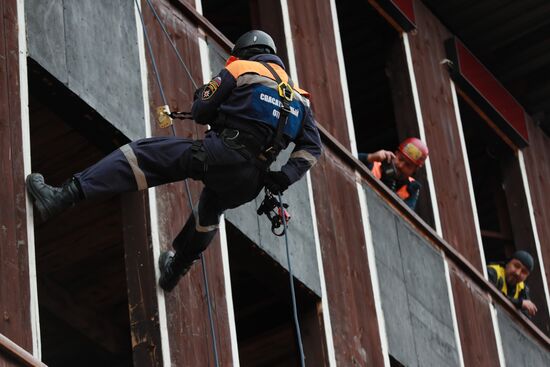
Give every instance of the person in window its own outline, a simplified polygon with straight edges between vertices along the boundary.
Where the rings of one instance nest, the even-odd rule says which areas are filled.
[[[421,184],[412,177],[420,167],[422,167],[429,154],[428,147],[418,138],[411,137],[404,140],[399,146],[395,153],[387,150],[380,150],[373,153],[360,153],[359,158],[372,172],[373,174],[400,197],[413,211],[415,209],[420,192]]]
[[[532,256],[526,251],[520,250],[515,252],[509,260],[505,263],[497,263],[489,264],[487,269],[489,280],[519,309],[526,315],[530,317],[534,316],[537,311],[537,307],[529,298],[529,290],[525,282],[527,278],[534,269],[534,261]]]
[[[192,140],[177,136],[155,137],[137,140],[121,147],[94,165],[75,175],[60,188],[45,184],[42,174],[34,173],[27,177],[27,188],[42,219],[46,220],[82,200],[148,188],[189,178],[202,181],[205,185],[198,202],[183,228],[173,241],[172,245],[175,251],[164,251],[159,258],[160,277],[159,284],[164,291],[171,291],[207,247],[217,232],[221,214],[228,209],[235,208],[254,199],[264,187],[276,194],[281,193],[307,173],[321,155],[322,145],[307,93],[292,82],[276,52],[275,42],[268,34],[257,29],[243,34],[236,42],[226,66],[209,82],[195,92],[196,98],[191,108],[194,122],[212,127],[201,140]],[[279,171],[271,171],[270,167],[277,157],[291,142],[295,144],[291,155]]]

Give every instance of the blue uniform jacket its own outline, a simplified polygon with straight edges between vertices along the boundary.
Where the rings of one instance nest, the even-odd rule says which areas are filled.
[[[203,124],[210,124],[215,130],[218,117],[220,112],[233,119],[237,119],[245,122],[247,132],[269,139],[274,133],[278,117],[277,112],[280,108],[278,97],[273,94],[273,77],[259,74],[255,71],[260,63],[251,64],[250,61],[260,60],[275,65],[286,80],[286,75],[282,61],[275,55],[263,54],[252,57],[249,61],[238,60],[221,70],[219,74],[208,83],[196,91],[196,98],[192,107],[192,116],[196,123]],[[287,125],[284,131],[285,147],[292,141],[296,144],[287,163],[281,169],[288,177],[291,183],[296,182],[315,164],[322,151],[319,133],[306,94],[297,92],[295,87],[295,96],[292,103]],[[237,75],[235,69],[241,70]],[[207,150],[209,145],[204,145]]]

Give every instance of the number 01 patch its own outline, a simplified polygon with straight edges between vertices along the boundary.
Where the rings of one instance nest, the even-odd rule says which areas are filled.
[[[216,77],[209,82],[207,86],[204,87],[202,94],[202,100],[207,100],[211,98],[214,95],[218,89],[221,83],[221,79],[220,77]]]

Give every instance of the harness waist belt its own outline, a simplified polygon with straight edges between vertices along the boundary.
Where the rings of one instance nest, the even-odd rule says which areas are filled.
[[[252,134],[236,129],[228,128],[224,128],[219,134],[226,146],[237,151],[245,158],[262,170],[267,169],[274,160],[264,156],[263,151],[264,148]]]

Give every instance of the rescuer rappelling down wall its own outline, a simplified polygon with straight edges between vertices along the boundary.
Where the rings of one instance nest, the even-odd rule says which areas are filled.
[[[205,185],[198,204],[173,243],[175,253],[170,251],[161,254],[159,261],[161,272],[159,283],[164,290],[171,291],[208,245],[217,231],[220,216],[226,209],[234,208],[254,199],[264,186],[273,193],[281,193],[298,180],[314,165],[321,153],[321,143],[306,92],[293,85],[276,53],[276,48],[271,36],[261,31],[254,30],[246,33],[237,40],[224,69],[207,84],[196,90],[192,111],[193,119],[200,124],[210,124],[212,129],[207,132],[204,140],[192,140],[179,137],[154,137],[135,141],[121,147],[94,165],[76,174],[60,187],[53,187],[46,184],[42,175],[34,173],[27,177],[27,186],[41,218],[45,220],[82,200],[152,187],[189,178],[202,181]],[[268,169],[278,155],[291,141],[296,145],[287,163],[277,172]]]

